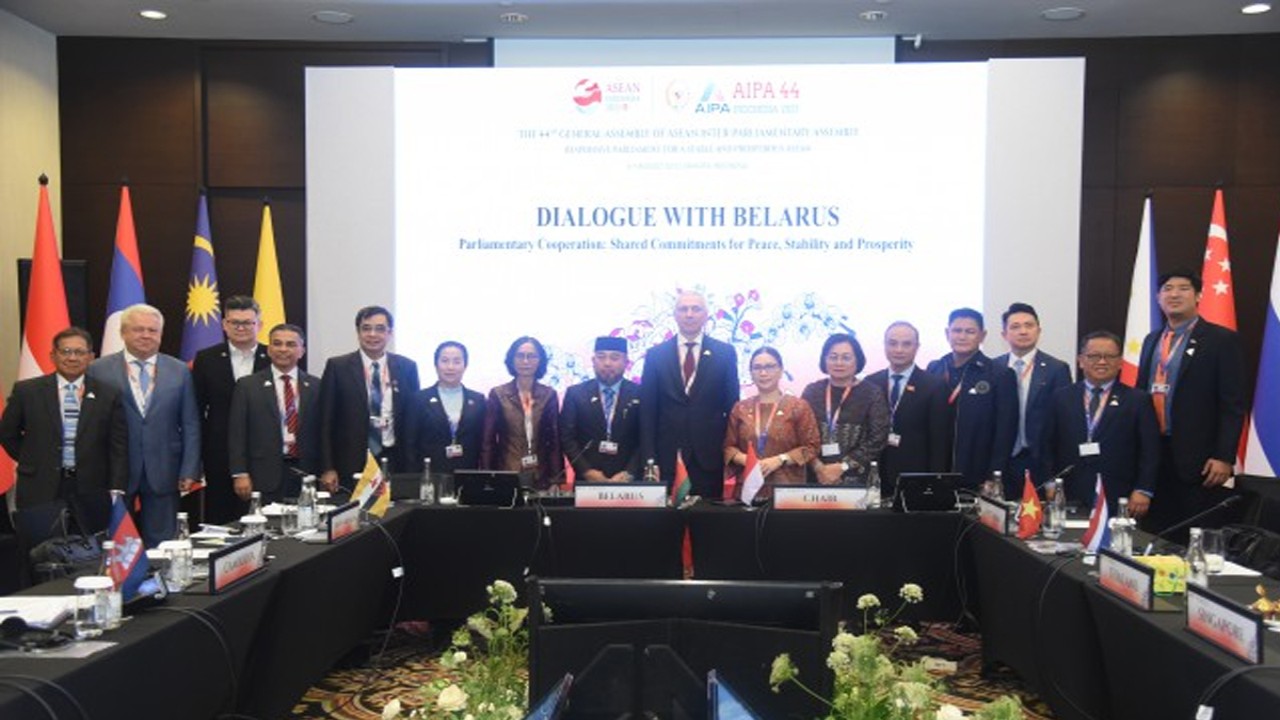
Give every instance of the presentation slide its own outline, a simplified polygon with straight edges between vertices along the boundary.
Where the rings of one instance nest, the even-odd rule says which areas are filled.
[[[397,349],[428,366],[434,345],[449,338],[465,342],[472,358],[466,384],[482,390],[510,379],[501,361],[511,341],[524,334],[540,338],[552,355],[546,382],[561,388],[589,377],[591,345],[598,334],[626,337],[634,363],[627,375],[639,379],[645,350],[676,333],[672,310],[679,290],[703,292],[712,314],[707,332],[738,347],[744,384],[751,352],[767,344],[782,352],[793,393],[817,377],[820,346],[831,332],[856,333],[874,369],[883,366],[883,329],[894,320],[908,320],[922,329],[921,363],[945,352],[942,329],[951,308],[983,305],[985,218],[987,207],[988,64],[933,65],[815,65],[567,68],[401,69],[394,72],[394,297]],[[423,367],[424,384],[435,373]]]

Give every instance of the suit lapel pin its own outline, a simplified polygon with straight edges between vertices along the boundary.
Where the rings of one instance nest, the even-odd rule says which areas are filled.
[[[915,392],[916,389],[914,385],[909,384],[905,386],[905,391],[908,392]]]
[[[1187,356],[1193,356],[1196,348],[1193,346],[1187,348],[1186,353]]]
[[[1109,406],[1114,407],[1118,407],[1119,403],[1118,399],[1113,397],[1109,402]]]
[[[86,393],[85,398],[87,400],[91,399],[95,399],[96,397],[95,393],[91,391],[91,392]]]
[[[592,403],[597,403],[598,401],[598,397],[593,395],[590,399],[591,404]]]
[[[432,404],[438,403],[439,401],[437,397],[434,396],[430,398],[429,402]]]
[[[703,354],[704,357],[708,357],[711,355],[711,351],[708,349],[704,349]]]
[[[264,387],[271,387],[273,384],[271,380],[266,380],[262,383]]]

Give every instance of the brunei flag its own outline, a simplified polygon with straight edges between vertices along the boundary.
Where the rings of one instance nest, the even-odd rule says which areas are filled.
[[[352,494],[352,499],[358,502],[361,509],[373,515],[380,517],[384,516],[390,506],[390,493],[389,480],[383,476],[382,471],[372,453],[367,453],[366,464],[360,475],[359,480]]]

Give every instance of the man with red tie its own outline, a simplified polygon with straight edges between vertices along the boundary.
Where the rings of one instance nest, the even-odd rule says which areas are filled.
[[[1228,492],[1221,487],[1231,477],[1244,421],[1243,364],[1241,344],[1236,333],[1199,317],[1198,309],[1203,281],[1192,271],[1178,270],[1162,274],[1158,280],[1157,301],[1165,318],[1165,327],[1146,336],[1140,357],[1137,387],[1150,392],[1161,434],[1160,465],[1155,494],[1144,528],[1154,532],[1176,524],[1224,499]],[[1211,517],[1204,524],[1215,524]]]
[[[253,491],[260,491],[265,503],[299,495],[301,475],[317,473],[319,461],[319,380],[298,368],[298,362],[305,354],[305,337],[301,328],[291,324],[278,324],[270,330],[268,350],[272,366],[237,381],[232,397],[228,433],[229,463],[234,491],[239,498],[247,500]]]

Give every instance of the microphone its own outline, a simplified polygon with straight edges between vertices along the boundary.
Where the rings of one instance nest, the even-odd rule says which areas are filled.
[[[1169,535],[1188,526],[1209,515],[1243,501],[1244,496],[1236,494],[1204,510],[1193,515],[1178,523],[1163,530],[1155,535],[1147,545],[1142,554],[1145,556],[1150,555],[1157,542]]]
[[[1061,469],[1045,482],[1035,487],[1037,490],[1041,490],[1058,480],[1064,478],[1075,468],[1075,464],[1069,464]]]
[[[549,483],[549,487],[554,488],[558,488],[566,475],[569,467],[573,466],[598,440],[591,439],[584,443],[581,449],[571,457],[568,463],[563,466],[559,472],[554,475]]]

